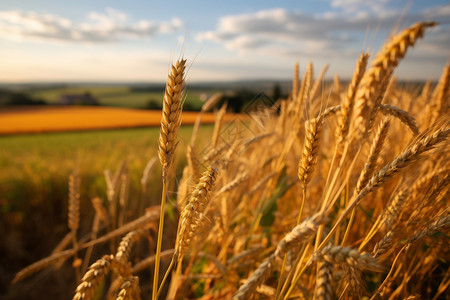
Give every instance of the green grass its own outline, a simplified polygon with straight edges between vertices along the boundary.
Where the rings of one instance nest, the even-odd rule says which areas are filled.
[[[71,87],[61,87],[45,89],[41,89],[29,92],[33,97],[44,99],[50,103],[55,103],[61,94],[79,94],[89,92],[93,95],[97,97],[107,97],[112,95],[125,94],[130,92],[130,89],[126,86],[73,86]]]
[[[126,86],[77,86],[73,87],[67,87],[51,88],[42,90],[30,91],[29,94],[34,98],[42,99],[48,103],[53,104],[57,103],[59,97],[64,94],[82,94],[88,92],[97,99],[101,105],[108,106],[138,108],[146,108],[149,101],[153,101],[156,103],[162,103],[163,91],[159,92],[135,91]],[[190,91],[187,93],[186,104],[195,109],[199,109],[202,104],[200,97],[201,91]]]
[[[113,173],[125,158],[129,164],[133,183],[137,186],[145,165],[150,158],[157,155],[157,144],[159,133],[159,128],[150,128],[113,130],[81,132],[53,133],[43,134],[6,136],[0,137],[0,186],[1,202],[3,211],[11,203],[21,202],[17,196],[24,193],[35,202],[42,203],[49,195],[41,191],[44,182],[50,182],[54,179],[60,182],[66,182],[71,171],[78,167],[80,173],[86,197],[105,196],[105,188],[103,180],[103,171],[110,168]],[[183,153],[191,134],[192,127],[181,127],[179,134],[180,143],[177,151],[179,159],[184,161]],[[86,179],[83,183],[83,175]],[[94,183],[88,181],[93,179]]]
[[[62,213],[66,206],[68,177],[75,168],[79,170],[81,182],[81,192],[83,205],[88,205],[90,198],[97,196],[105,199],[105,185],[103,177],[103,171],[110,168],[113,173],[125,158],[129,164],[133,191],[138,188],[139,177],[148,159],[156,154],[156,143],[159,133],[157,128],[140,129],[42,134],[32,135],[4,136],[0,138],[0,188],[2,213],[11,216],[16,216],[19,225],[24,221],[32,217],[34,210],[46,211],[50,214],[55,213],[54,207]]]

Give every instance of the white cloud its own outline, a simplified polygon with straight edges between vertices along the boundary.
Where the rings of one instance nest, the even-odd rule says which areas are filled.
[[[367,11],[375,13],[380,14],[386,13],[388,10],[386,6],[389,0],[378,0],[374,1],[360,0],[331,0],[331,6],[336,8],[340,8],[347,12],[356,12]]]
[[[222,44],[228,49],[243,54],[259,54],[271,56],[275,55],[282,56],[326,58],[338,58],[343,59],[356,56],[363,46],[365,32],[369,24],[377,37],[388,35],[399,22],[399,14],[394,10],[390,11],[384,6],[387,1],[381,1],[379,10],[383,9],[383,14],[373,13],[376,4],[366,4],[370,1],[354,0],[333,0],[332,5],[344,8],[346,13],[327,12],[317,15],[309,14],[299,11],[290,11],[280,8],[260,11],[253,13],[225,16],[220,19],[215,30],[198,33],[196,39],[201,42],[212,41]],[[441,55],[450,48],[449,29],[442,27],[427,34],[428,48]],[[443,20],[450,17],[450,10],[447,6],[445,9],[437,8],[428,10],[416,15],[404,15],[401,20],[401,28],[421,20]],[[425,50],[420,53],[426,56]]]
[[[0,12],[0,37],[18,40],[49,40],[67,42],[71,41],[96,43],[116,41],[125,38],[149,38],[159,34],[164,34],[173,32],[182,28],[183,24],[180,19],[174,18],[168,21],[158,23],[145,20],[141,20],[136,22],[131,21],[127,14],[111,8],[107,8],[105,13],[91,12],[88,15],[87,21],[80,23],[75,23],[68,19],[52,14],[42,14],[30,11],[29,12],[17,11],[8,11]]]

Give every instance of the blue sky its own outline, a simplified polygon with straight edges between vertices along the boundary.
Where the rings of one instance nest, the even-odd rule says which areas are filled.
[[[418,21],[439,21],[441,25],[428,31],[423,39],[409,52],[395,74],[401,79],[409,80],[437,79],[450,57],[450,3],[441,0],[413,1],[390,0],[368,1],[359,0],[253,1],[115,1],[54,1],[1,1],[0,6],[0,82],[69,82],[73,81],[92,82],[104,81],[121,82],[161,82],[165,80],[170,58],[177,57],[184,46],[184,55],[192,63],[188,75],[190,82],[250,79],[287,79],[291,77],[294,63],[300,61],[301,69],[305,69],[307,62],[313,61],[317,74],[326,63],[330,65],[327,75],[328,79],[339,73],[341,78],[350,78],[359,53],[363,49],[369,51],[373,57],[398,24],[401,29]]]

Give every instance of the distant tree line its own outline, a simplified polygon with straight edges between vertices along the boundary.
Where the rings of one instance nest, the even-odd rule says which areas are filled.
[[[244,88],[238,89],[230,93],[226,93],[222,99],[216,106],[221,106],[224,102],[228,103],[228,111],[235,113],[248,113],[261,108],[262,107],[270,107],[276,103],[280,99],[288,96],[282,92],[281,87],[276,83],[271,91],[257,91],[249,89]]]
[[[279,84],[275,84],[272,90],[267,92],[253,90],[249,88],[239,88],[225,93],[221,100],[216,104],[216,108],[220,108],[226,101],[228,111],[234,113],[247,113],[256,110],[262,106],[270,107],[278,100],[282,98],[286,98],[288,94],[284,94]],[[151,99],[147,102],[146,109],[158,110],[162,109],[162,100]],[[186,101],[183,108],[184,111],[199,111],[202,107],[198,107]],[[147,89],[149,87],[143,87],[143,89]]]
[[[21,92],[17,92],[4,90],[0,90],[0,105],[43,105],[47,104],[44,100],[40,99],[36,99],[32,97],[28,94]]]

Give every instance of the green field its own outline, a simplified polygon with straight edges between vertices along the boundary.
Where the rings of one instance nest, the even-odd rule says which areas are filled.
[[[159,128],[148,128],[58,133],[6,136],[0,137],[0,178],[1,208],[3,212],[10,212],[23,201],[25,205],[30,201],[37,204],[45,202],[49,197],[55,198],[50,194],[56,192],[52,188],[53,180],[61,182],[65,187],[69,174],[77,167],[82,178],[82,189],[87,197],[102,196],[105,192],[103,173],[105,169],[110,169],[113,173],[125,159],[128,163],[133,184],[137,184],[148,160],[157,155],[157,144],[159,133]],[[179,134],[180,143],[177,149],[177,158],[181,163],[185,163],[184,151],[191,134],[192,126],[181,127]],[[41,186],[47,186],[49,191],[42,193]],[[59,197],[65,199],[66,195],[62,193]],[[210,131],[211,127],[205,127],[205,131]],[[84,176],[87,182],[83,182]]]
[[[0,268],[0,286],[5,286],[12,278],[11,276],[21,268],[49,254],[58,241],[68,232],[67,220],[68,179],[71,172],[77,167],[80,179],[81,209],[81,220],[92,220],[93,212],[90,199],[97,196],[106,201],[106,187],[103,170],[110,169],[113,175],[123,162],[127,160],[130,181],[129,194],[129,201],[134,203],[142,199],[146,206],[159,203],[161,195],[160,165],[158,161],[149,179],[147,194],[143,195],[140,180],[147,161],[157,155],[157,144],[160,128],[153,128],[112,130],[81,132],[55,133],[28,135],[4,136],[0,137],[0,233],[6,243],[0,244],[0,253],[3,253],[0,265],[9,265],[5,271]],[[184,126],[179,131],[179,143],[176,153],[175,163],[178,167],[171,179],[172,191],[180,178],[185,159],[185,148],[191,136],[192,126]],[[81,222],[80,232],[89,232],[89,222]],[[211,132],[211,126],[205,126],[200,133],[200,137]],[[170,197],[177,197],[173,192]]]
[[[59,96],[66,94],[77,94],[90,93],[93,97],[97,98],[100,104],[106,106],[138,108],[147,108],[149,102],[162,103],[163,89],[159,92],[155,91],[138,91],[126,86],[92,86],[81,86],[59,87],[44,89],[32,90],[28,92],[34,99],[41,99],[50,104],[57,103]],[[186,98],[186,104],[192,109],[199,109],[203,103],[200,99],[201,91],[188,91]]]

